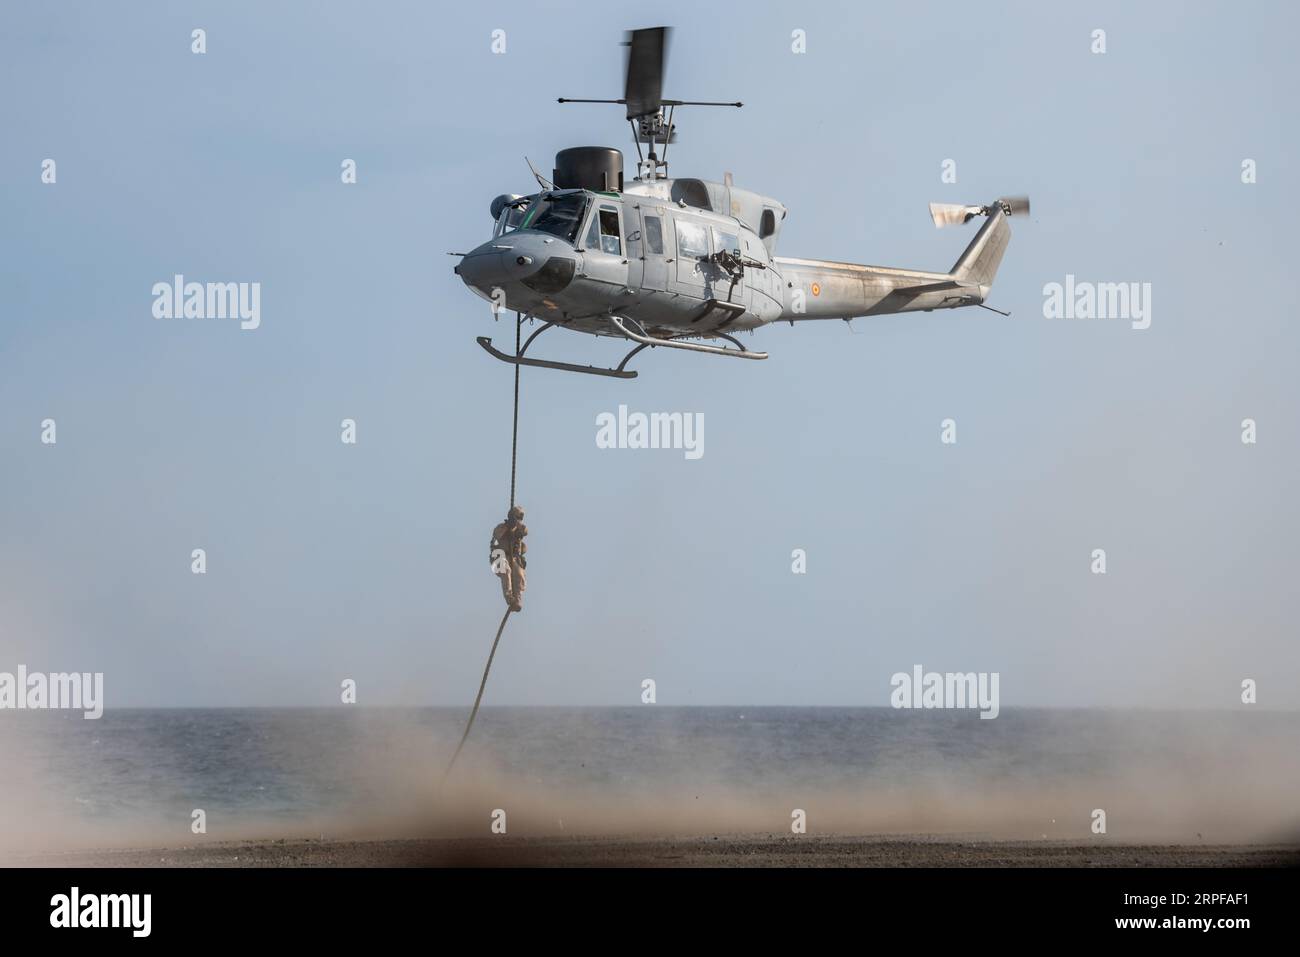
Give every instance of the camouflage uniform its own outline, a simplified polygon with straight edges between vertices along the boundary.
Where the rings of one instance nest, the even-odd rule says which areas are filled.
[[[527,529],[522,520],[524,513],[522,507],[514,506],[510,511],[507,520],[499,524],[494,528],[490,545],[490,559],[494,572],[501,580],[503,597],[512,611],[521,611],[522,599],[525,588],[526,544],[523,540],[527,534]]]

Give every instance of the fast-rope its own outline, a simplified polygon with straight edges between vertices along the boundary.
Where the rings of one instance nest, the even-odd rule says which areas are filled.
[[[513,609],[508,606],[496,633],[486,664],[475,701],[463,735],[443,775],[444,781],[450,773],[467,739],[478,712],[494,657],[506,623]],[[519,410],[520,366],[517,362],[514,367],[514,391],[510,494],[510,510],[515,506],[517,455],[517,442]],[[516,333],[516,359],[521,354],[521,335],[523,316],[517,312]]]

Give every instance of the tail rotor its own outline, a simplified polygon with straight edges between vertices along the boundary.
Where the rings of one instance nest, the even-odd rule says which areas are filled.
[[[1001,209],[1005,215],[1028,215],[1030,210],[1030,201],[1027,196],[1000,198],[987,205],[970,205],[935,203],[929,203],[930,214],[937,229],[950,226],[963,225],[975,217],[991,215],[995,209]]]

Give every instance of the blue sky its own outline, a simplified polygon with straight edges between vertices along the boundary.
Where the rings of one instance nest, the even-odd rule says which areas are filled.
[[[486,537],[507,503],[512,375],[473,344],[475,335],[512,336],[451,272],[452,257],[489,237],[492,196],[530,190],[525,154],[544,170],[560,148],[599,142],[631,151],[618,107],[557,106],[556,96],[620,96],[622,31],[662,23],[676,26],[664,93],[680,98],[744,99],[744,110],[679,112],[673,172],[744,184],[789,206],[780,254],[946,270],[971,234],[932,227],[925,205],[1029,193],[1034,215],[1018,222],[990,301],[1013,318],[978,310],[765,328],[745,342],[772,354],[764,364],[643,353],[635,382],[524,372],[519,491],[531,531],[527,608],[509,627],[489,685],[489,704],[636,704],[642,678],[656,679],[660,704],[886,704],[891,673],[912,669],[999,671],[1003,705],[1233,707],[1241,678],[1258,678],[1263,706],[1297,706],[1297,324],[1287,288],[1295,260],[1294,10],[1257,4],[1035,5],[663,5],[653,18],[580,4],[16,4],[0,13],[0,192],[0,669],[104,671],[109,705],[325,705],[354,677],[362,704],[457,704],[471,700],[502,601],[486,562]],[[198,281],[260,281],[262,327],[152,319],[150,287],[178,272]],[[1153,323],[1044,320],[1042,286],[1065,278],[1152,283]],[[597,449],[595,417],[618,408],[704,413],[706,454]],[[551,333],[540,352],[585,363],[618,361],[613,344]],[[357,446],[338,441],[342,418],[358,421]],[[1259,421],[1258,445],[1239,442],[1244,417]],[[791,549],[807,549],[808,574],[791,575]],[[208,574],[189,573],[194,547],[208,550]],[[957,420],[958,444],[939,443],[939,422]],[[358,184],[340,184],[342,159],[357,160]],[[57,420],[57,446],[39,443],[44,418]],[[207,54],[190,53],[192,28],[207,30]],[[1258,183],[1240,183],[1242,159],[1258,161]],[[1108,553],[1106,577],[1088,571],[1096,547]],[[57,160],[57,185],[39,182],[43,159]],[[1089,53],[1093,29],[1107,30],[1107,53]],[[958,184],[939,182],[945,158],[957,160]],[[789,52],[793,29],[807,31],[807,54]],[[490,51],[495,28],[507,33],[507,54]]]

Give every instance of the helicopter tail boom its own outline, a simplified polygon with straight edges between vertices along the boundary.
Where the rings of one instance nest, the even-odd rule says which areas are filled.
[[[948,273],[942,273],[815,260],[777,258],[775,262],[786,282],[786,301],[778,322],[811,319],[848,319],[857,317],[983,305],[1011,237],[1006,212],[1000,201],[987,207],[971,207],[989,217]]]

